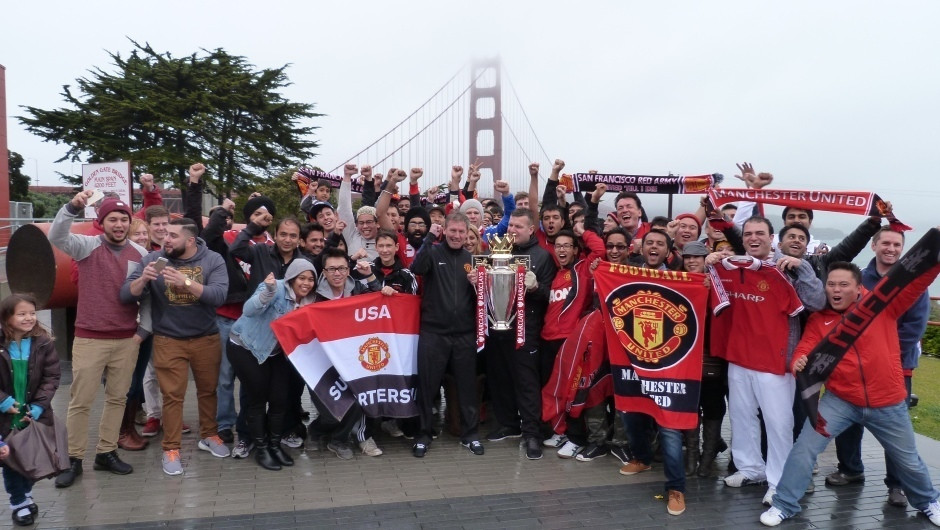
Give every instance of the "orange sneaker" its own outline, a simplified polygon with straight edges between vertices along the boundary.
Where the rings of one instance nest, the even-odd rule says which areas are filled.
[[[644,464],[638,460],[631,460],[630,462],[620,468],[620,474],[629,476],[642,472],[647,471],[651,469],[651,465]]]
[[[669,490],[668,493],[667,508],[667,512],[671,515],[677,516],[682,514],[686,510],[686,506],[683,493],[675,490]]]

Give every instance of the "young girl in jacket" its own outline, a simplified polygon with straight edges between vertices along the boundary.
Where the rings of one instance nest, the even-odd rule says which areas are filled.
[[[52,425],[53,417],[51,402],[60,381],[59,359],[51,335],[38,323],[36,315],[37,305],[33,296],[22,294],[13,294],[0,302],[0,321],[3,327],[0,343],[0,435],[5,438],[15,429],[21,429],[31,421],[39,421],[48,425]],[[20,526],[33,525],[39,510],[32,497],[32,480],[18,473],[4,463],[2,471],[5,489],[9,495],[13,522]],[[10,457],[10,447],[0,447],[0,463]]]
[[[292,466],[295,462],[281,447],[281,438],[284,432],[288,400],[285,390],[288,386],[292,368],[271,329],[270,323],[286,313],[313,302],[314,298],[313,289],[316,283],[316,275],[313,264],[301,258],[293,261],[288,267],[283,280],[276,280],[273,273],[269,274],[244,306],[242,315],[233,325],[226,353],[236,375],[247,390],[248,402],[245,407],[249,431],[254,441],[258,465],[269,470],[279,470],[284,466]]]

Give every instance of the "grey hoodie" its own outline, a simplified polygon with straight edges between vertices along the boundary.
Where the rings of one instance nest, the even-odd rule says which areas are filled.
[[[218,332],[214,310],[225,302],[228,286],[228,276],[223,258],[218,254],[208,249],[201,238],[196,238],[197,250],[193,256],[186,260],[169,258],[164,250],[152,252],[142,259],[141,267],[136,270],[125,280],[120,293],[121,300],[126,303],[147,297],[152,300],[153,334],[179,339],[200,337]],[[162,276],[147,283],[140,297],[134,297],[130,292],[130,283],[140,277],[142,268],[161,257],[170,259],[167,266],[177,269],[194,282],[200,283],[204,286],[202,294],[198,298],[183,290],[174,290],[166,285]]]

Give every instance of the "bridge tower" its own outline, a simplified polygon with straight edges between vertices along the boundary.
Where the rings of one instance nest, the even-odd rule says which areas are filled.
[[[471,78],[473,82],[470,89],[469,136],[470,151],[469,162],[478,160],[483,164],[481,183],[486,181],[488,172],[494,181],[502,179],[502,122],[501,99],[501,65],[498,57],[476,61],[472,65]]]

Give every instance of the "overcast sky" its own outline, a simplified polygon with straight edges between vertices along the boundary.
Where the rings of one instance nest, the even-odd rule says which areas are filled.
[[[51,109],[62,105],[61,88],[96,66],[109,70],[107,51],[129,52],[127,36],[178,56],[218,47],[246,57],[259,68],[290,64],[288,98],[317,104],[320,148],[313,163],[329,169],[362,148],[420,105],[468,60],[499,53],[548,155],[565,159],[569,170],[649,174],[722,172],[733,182],[734,162],[746,160],[775,175],[777,188],[850,189],[873,190],[894,203],[899,218],[920,228],[939,224],[940,110],[940,2],[867,2],[851,1],[828,2],[439,2],[214,2],[172,1],[150,2],[15,2],[4,5],[4,31],[0,33],[0,63],[6,66],[8,115],[22,115],[21,104]],[[69,164],[53,164],[66,150],[31,136],[11,116],[8,147],[26,157],[25,173],[53,185],[55,170],[69,172]],[[848,229],[862,218],[823,215],[817,223]],[[691,208],[693,198],[678,201],[679,209]],[[650,199],[652,214],[660,203]]]

